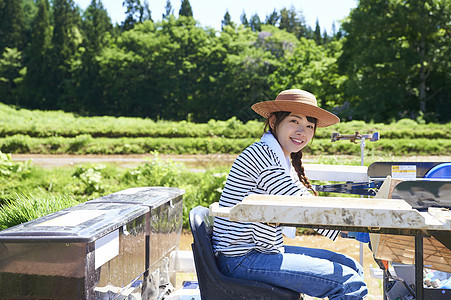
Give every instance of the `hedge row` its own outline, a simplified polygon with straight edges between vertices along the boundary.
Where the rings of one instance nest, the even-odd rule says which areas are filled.
[[[24,135],[16,135],[0,139],[0,151],[7,153],[61,154],[144,154],[154,151],[165,154],[206,154],[219,153],[238,154],[247,146],[259,139],[243,138],[232,139],[220,137],[206,138],[94,138],[86,134],[71,138],[60,137],[34,138]],[[366,151],[373,154],[410,155],[451,155],[451,139],[382,139],[375,142],[366,141]],[[315,138],[313,142],[304,152],[316,155],[327,154],[336,154],[355,155],[360,153],[360,143],[352,143],[348,141],[332,142],[328,139],[321,139]]]

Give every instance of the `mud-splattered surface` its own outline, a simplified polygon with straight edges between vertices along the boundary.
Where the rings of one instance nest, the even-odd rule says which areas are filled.
[[[451,230],[451,213],[447,212],[440,215],[440,219],[428,212],[422,213],[412,208],[409,204],[402,200],[386,199],[365,199],[342,197],[298,197],[286,196],[250,195],[230,210],[230,219],[234,221],[242,221],[299,224],[349,226],[392,228],[432,230]]]

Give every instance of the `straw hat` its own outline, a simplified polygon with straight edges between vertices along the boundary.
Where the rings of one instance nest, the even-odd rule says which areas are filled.
[[[252,108],[258,114],[266,118],[273,112],[282,111],[286,111],[316,118],[318,120],[317,127],[326,127],[340,122],[340,119],[335,115],[317,106],[317,101],[314,95],[306,91],[298,89],[291,89],[280,92],[275,100],[259,102],[253,105]]]

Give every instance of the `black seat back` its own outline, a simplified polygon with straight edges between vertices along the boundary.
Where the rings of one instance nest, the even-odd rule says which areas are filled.
[[[300,294],[294,291],[287,289],[273,286],[259,282],[233,278],[223,275],[218,269],[213,251],[211,239],[213,230],[213,219],[209,216],[209,212],[208,208],[199,206],[192,209],[189,216],[190,225],[194,241],[192,246],[195,264],[201,296],[202,299],[209,300],[257,299],[278,300],[288,299],[293,300],[300,300]]]

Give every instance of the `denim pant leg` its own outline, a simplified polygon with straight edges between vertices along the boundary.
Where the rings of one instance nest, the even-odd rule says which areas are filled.
[[[313,257],[325,259],[350,267],[354,270],[363,278],[364,273],[363,271],[363,267],[353,258],[344,254],[338,253],[331,251],[323,249],[308,248],[304,247],[292,246],[284,246],[285,249],[285,253],[291,253],[308,255]]]
[[[325,252],[319,253],[321,258],[315,257],[314,249],[302,248],[311,255],[299,254],[302,249],[296,249],[295,253],[266,254],[256,251],[252,251],[245,255],[236,257],[228,257],[224,255],[220,255],[217,260],[219,269],[226,275],[232,277],[258,281],[277,286],[288,288],[293,290],[310,296],[322,298],[327,297],[331,300],[346,299],[362,299],[368,292],[366,286],[361,277],[354,269],[336,262],[331,261],[325,258]]]

